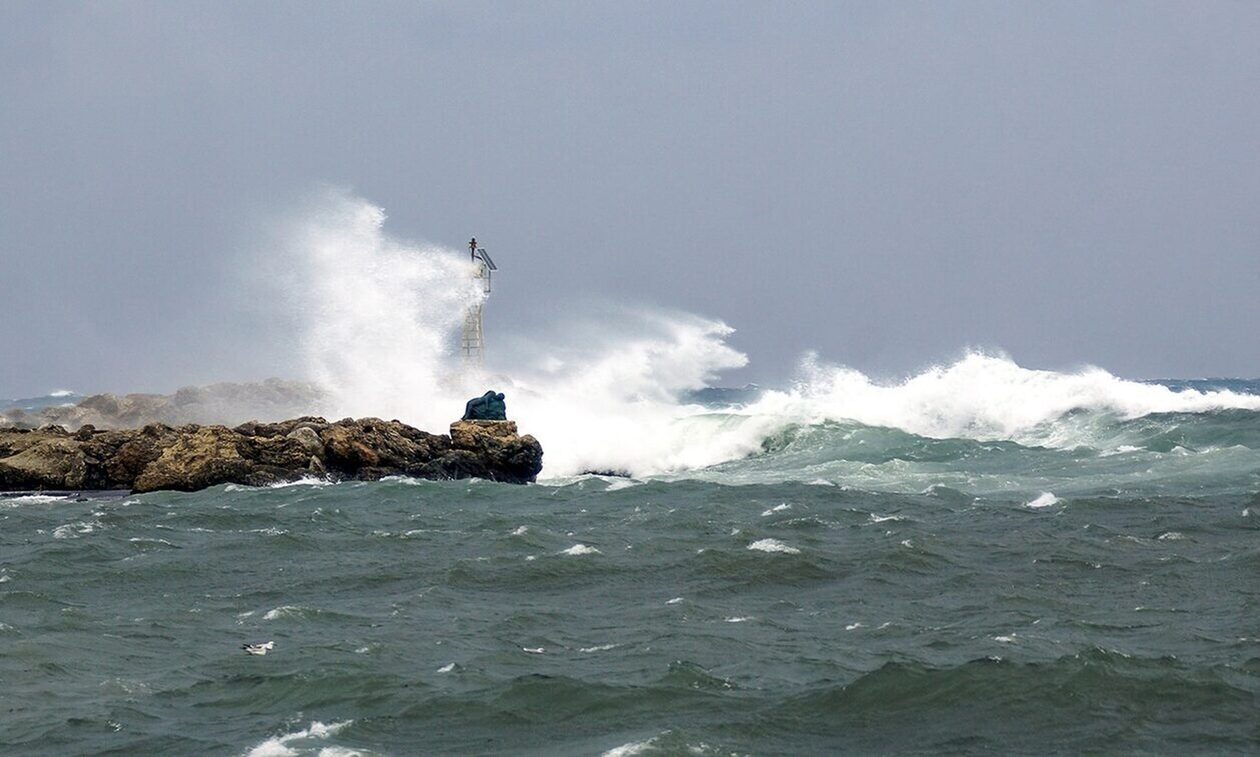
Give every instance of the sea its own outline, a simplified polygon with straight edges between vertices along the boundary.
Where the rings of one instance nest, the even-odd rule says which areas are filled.
[[[1002,356],[974,354],[892,382],[816,365],[792,386],[733,390],[647,391],[623,372],[614,383],[634,389],[611,417],[597,403],[542,407],[524,386],[508,393],[509,411],[546,449],[543,474],[533,486],[397,478],[371,483],[310,480],[269,488],[222,486],[195,493],[0,494],[0,754],[327,755],[500,754],[574,755],[1260,753],[1260,382],[1244,380],[1127,381],[1095,368],[1064,372],[1029,370]],[[30,407],[63,402],[63,395],[22,401]],[[267,643],[267,655],[248,654],[242,645]]]

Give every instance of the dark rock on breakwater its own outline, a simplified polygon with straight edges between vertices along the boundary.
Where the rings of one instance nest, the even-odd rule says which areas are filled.
[[[541,470],[542,446],[531,435],[519,435],[515,423],[506,421],[459,421],[452,424],[450,436],[424,432],[400,422],[369,418],[330,422],[318,417],[305,417],[273,423],[248,422],[235,427],[151,424],[138,429],[99,430],[89,424],[72,433],[60,426],[44,426],[37,429],[0,428],[0,491],[129,489],[138,492],[162,490],[191,491],[226,483],[260,486],[314,477],[336,480],[374,480],[395,474],[434,479],[482,478],[505,483],[531,483]]]

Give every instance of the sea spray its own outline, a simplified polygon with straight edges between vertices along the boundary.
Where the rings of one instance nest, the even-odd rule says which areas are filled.
[[[900,381],[879,382],[854,369],[805,356],[792,388],[766,391],[752,404],[715,411],[684,400],[686,393],[713,384],[724,371],[746,366],[748,358],[726,342],[734,330],[719,320],[674,311],[626,307],[569,317],[569,328],[550,338],[533,337],[527,356],[513,361],[491,352],[489,374],[465,371],[456,354],[454,339],[466,309],[484,296],[471,277],[470,264],[457,252],[398,240],[385,233],[385,211],[360,198],[329,192],[317,208],[294,222],[279,253],[307,378],[323,386],[332,397],[324,414],[395,418],[439,432],[462,411],[464,400],[491,387],[508,393],[509,412],[546,450],[544,478],[566,477],[588,471],[609,471],[641,476],[693,471],[756,453],[768,437],[790,427],[842,422],[890,428],[933,439],[1011,440],[1027,445],[1068,448],[1080,445],[1117,450],[1130,448],[1126,437],[1108,438],[1117,422],[1159,413],[1207,413],[1231,409],[1260,410],[1260,394],[1224,390],[1178,389],[1126,380],[1093,366],[1069,373],[1027,369],[1003,355],[971,351],[950,365],[935,366]]]
[[[324,411],[332,415],[394,417],[438,431],[452,420],[452,408],[462,407],[460,386],[455,385],[453,334],[468,307],[484,296],[471,278],[471,264],[449,250],[404,242],[384,233],[385,211],[362,200],[331,191],[321,197],[317,208],[293,220],[284,236],[288,244],[277,253],[285,259],[287,300],[294,313],[305,376],[330,392],[329,406]]]
[[[535,358],[521,365],[492,364],[502,375],[493,377],[464,369],[455,353],[453,339],[467,308],[483,295],[472,281],[470,266],[454,251],[396,240],[384,232],[385,211],[361,199],[331,192],[321,198],[319,208],[294,221],[280,254],[290,259],[286,281],[289,305],[296,311],[306,377],[329,391],[327,414],[395,418],[438,431],[461,413],[465,399],[489,386],[510,392],[509,411],[526,431],[546,440],[546,476],[564,476],[595,468],[644,473],[703,467],[755,450],[762,430],[713,435],[720,423],[687,420],[705,414],[704,408],[679,402],[680,393],[704,387],[723,371],[745,365],[747,358],[724,342],[732,329],[721,322],[692,315],[623,309],[616,324],[586,322],[588,334],[604,334],[603,340],[576,339],[535,348]],[[697,445],[697,432],[709,442]]]
[[[802,361],[796,386],[786,391],[770,391],[743,412],[776,415],[804,425],[837,419],[893,428],[932,438],[1006,439],[1061,446],[1080,442],[1074,438],[1057,438],[1047,425],[1077,411],[1129,419],[1156,413],[1199,413],[1230,409],[1260,410],[1260,395],[1225,391],[1174,390],[1157,384],[1125,380],[1093,366],[1069,373],[1022,368],[1006,355],[972,351],[950,365],[931,367],[900,382],[879,383],[851,368],[823,363],[813,354]]]

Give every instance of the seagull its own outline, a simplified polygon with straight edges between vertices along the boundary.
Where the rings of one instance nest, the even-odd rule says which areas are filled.
[[[242,645],[242,649],[248,654],[262,656],[274,648],[274,641],[268,641],[264,643],[247,643]]]

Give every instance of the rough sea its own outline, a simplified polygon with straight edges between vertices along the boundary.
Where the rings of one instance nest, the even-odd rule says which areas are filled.
[[[266,490],[231,486],[190,493],[0,496],[0,754],[524,754],[575,755],[899,753],[1257,753],[1260,738],[1260,383],[1243,381],[1127,382],[1099,373],[1028,372],[1002,360],[973,356],[952,367],[885,388],[840,371],[808,390],[708,396],[674,420],[619,426],[615,444],[563,436],[522,405],[522,430],[537,434],[548,452],[542,481],[522,487],[475,481],[306,482]],[[271,642],[265,657],[245,654],[242,644]],[[584,466],[626,475],[581,474]]]

